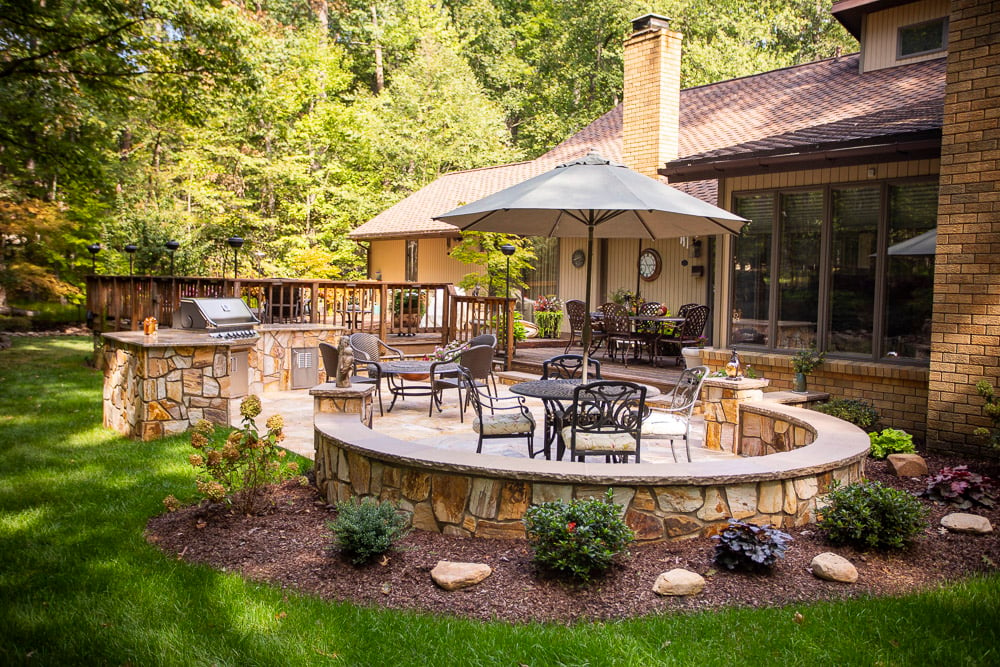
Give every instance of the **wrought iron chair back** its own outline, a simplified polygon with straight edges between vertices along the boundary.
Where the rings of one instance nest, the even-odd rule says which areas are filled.
[[[564,420],[568,425],[563,430],[563,437],[569,436],[570,460],[582,459],[586,456],[598,455],[627,461],[629,455],[635,456],[635,462],[640,462],[641,452],[642,423],[646,413],[645,400],[646,390],[644,386],[628,382],[599,381],[575,387],[573,405],[568,409]]]
[[[690,435],[692,413],[700,394],[701,388],[710,371],[707,366],[699,366],[685,369],[673,390],[661,398],[670,400],[667,407],[658,408],[653,417],[647,420],[643,427],[644,434],[648,437],[660,437],[670,440],[673,458],[676,463],[677,459],[674,441],[678,439],[684,439],[687,461],[691,462]]]
[[[564,354],[542,361],[542,379],[574,379],[582,377],[583,361],[583,356],[574,354]],[[591,358],[588,363],[589,369],[587,374],[597,380],[602,379],[600,361]]]
[[[565,306],[568,318],[570,331],[570,338],[563,353],[567,353],[575,341],[582,340],[582,335],[584,326],[586,319],[589,315],[586,310],[586,305],[584,301],[580,300],[569,300],[565,302]]]
[[[535,423],[523,396],[498,397],[482,392],[468,369],[460,366],[458,376],[459,386],[466,391],[467,400],[473,407],[475,414],[472,426],[478,435],[477,453],[482,453],[483,439],[526,437],[529,457],[534,458],[534,437]]]

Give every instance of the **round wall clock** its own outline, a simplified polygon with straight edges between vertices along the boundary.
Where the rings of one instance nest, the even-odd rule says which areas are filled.
[[[655,280],[660,274],[662,267],[662,261],[658,252],[650,247],[642,251],[639,256],[638,265],[639,276],[645,281],[650,282]]]
[[[579,249],[574,251],[571,258],[571,261],[574,267],[581,268],[585,264],[586,258],[585,252]]]

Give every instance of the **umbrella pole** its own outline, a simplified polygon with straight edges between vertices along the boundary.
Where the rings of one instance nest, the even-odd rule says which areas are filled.
[[[591,345],[592,334],[591,317],[591,297],[592,275],[593,243],[594,225],[589,223],[588,228],[587,261],[587,266],[585,296],[585,319],[582,334],[582,339],[584,350],[582,377],[582,383],[586,384],[588,380],[589,353]]]

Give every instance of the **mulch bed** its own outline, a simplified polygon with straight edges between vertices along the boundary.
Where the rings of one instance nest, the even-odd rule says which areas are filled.
[[[847,547],[830,545],[815,527],[790,529],[795,542],[769,574],[751,574],[721,570],[712,563],[714,540],[704,539],[636,546],[604,577],[584,586],[546,575],[534,566],[526,541],[474,539],[412,531],[385,560],[357,568],[330,548],[331,538],[325,523],[335,517],[335,510],[320,500],[314,488],[287,483],[269,490],[271,510],[260,516],[239,516],[224,506],[191,506],[150,520],[146,537],[172,556],[325,598],[375,607],[424,611],[482,620],[570,622],[580,620],[606,620],[640,616],[657,612],[782,605],[865,596],[900,595],[992,570],[1000,566],[1000,539],[995,532],[985,536],[952,534],[939,527],[941,517],[953,510],[930,504],[929,528],[909,549],[891,553],[863,552]],[[487,563],[494,573],[479,585],[449,593],[434,585],[429,573],[439,560]],[[651,590],[657,575],[679,566],[702,574],[709,580],[703,594],[691,597],[660,597]],[[813,556],[830,550],[849,559],[859,569],[859,581],[852,585],[823,581],[812,575],[808,567]],[[925,480],[894,477],[885,462],[869,460],[865,473],[872,479],[917,493],[925,487]],[[1000,465],[972,462],[970,469],[1000,480]],[[964,461],[926,455],[931,472]],[[1000,531],[1000,510],[969,510],[986,517]]]

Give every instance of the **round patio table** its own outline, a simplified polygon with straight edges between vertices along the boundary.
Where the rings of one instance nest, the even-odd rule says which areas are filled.
[[[562,402],[574,400],[574,389],[582,384],[582,380],[578,378],[569,379],[563,378],[529,381],[510,385],[509,390],[515,394],[542,399],[546,414],[545,425],[545,435],[543,449],[546,459],[551,459],[551,443],[558,438],[562,427],[562,415],[566,412]],[[642,384],[646,389],[646,398],[658,396],[660,392],[657,387]],[[557,449],[557,460],[561,460],[565,450],[565,446],[560,438]]]
[[[391,411],[398,397],[432,396],[433,390],[430,384],[406,384],[405,375],[420,375],[429,376],[432,365],[436,364],[435,373],[440,374],[457,374],[459,367],[457,363],[443,363],[435,361],[411,360],[379,362],[380,373],[388,378],[388,387],[393,396],[392,402],[386,411]]]

